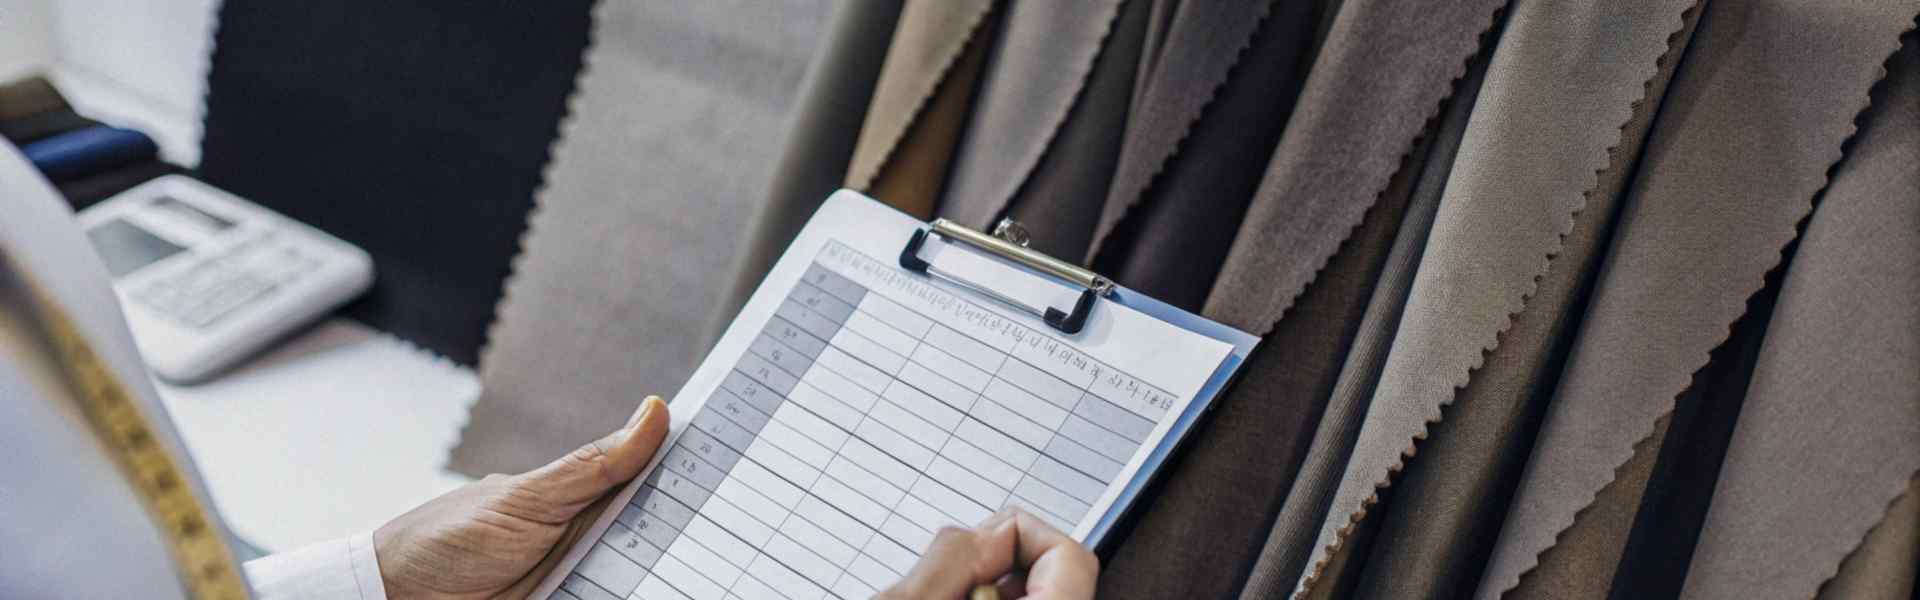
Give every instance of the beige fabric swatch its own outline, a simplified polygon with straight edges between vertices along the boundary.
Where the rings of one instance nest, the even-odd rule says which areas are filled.
[[[847,176],[847,187],[866,191],[872,186],[948,76],[961,61],[962,54],[986,23],[994,4],[992,0],[907,0],[903,8],[864,122],[861,128]]]

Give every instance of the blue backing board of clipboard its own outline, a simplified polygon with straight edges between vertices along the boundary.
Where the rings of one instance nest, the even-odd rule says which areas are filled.
[[[1188,330],[1232,345],[1232,349],[1170,428],[1168,433],[1152,451],[1109,509],[1087,536],[1086,542],[1089,547],[1101,547],[1117,522],[1140,498],[1141,493],[1173,452],[1186,438],[1200,417],[1206,413],[1231,381],[1261,339],[1215,321],[1209,320],[1124,287],[1116,287],[1108,300]]]

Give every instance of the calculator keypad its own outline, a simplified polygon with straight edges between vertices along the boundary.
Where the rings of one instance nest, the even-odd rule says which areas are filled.
[[[318,265],[318,261],[303,255],[292,246],[276,240],[270,235],[263,235],[228,250],[221,255],[203,260],[187,268],[145,284],[130,294],[134,300],[184,325],[197,329],[210,327],[243,306],[281,286],[289,284]]]

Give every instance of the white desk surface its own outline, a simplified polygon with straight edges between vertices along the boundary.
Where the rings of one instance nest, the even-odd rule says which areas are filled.
[[[449,449],[457,440],[481,387],[475,372],[349,319],[335,317],[297,335],[227,374],[197,386],[159,386],[163,398],[219,509],[236,533],[269,553],[366,531],[471,479],[442,469]]]

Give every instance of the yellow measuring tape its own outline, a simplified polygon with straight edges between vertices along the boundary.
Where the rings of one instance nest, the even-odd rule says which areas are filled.
[[[70,320],[53,303],[41,297],[41,317],[65,368],[79,395],[84,414],[137,491],[158,524],[185,591],[190,599],[245,600],[249,595],[220,530],[191,488],[190,477],[167,451],[121,381],[105,367]]]

